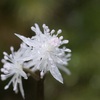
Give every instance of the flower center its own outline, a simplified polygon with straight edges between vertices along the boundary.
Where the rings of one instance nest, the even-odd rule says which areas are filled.
[[[59,40],[56,36],[55,38],[53,38],[45,43],[42,47],[44,48],[45,52],[49,52],[54,50],[55,48],[55,47],[59,46],[60,41]]]

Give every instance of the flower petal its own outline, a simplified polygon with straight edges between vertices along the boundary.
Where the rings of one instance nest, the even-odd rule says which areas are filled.
[[[57,67],[53,66],[50,68],[50,72],[55,79],[62,83],[63,83],[63,79],[62,76]]]
[[[71,73],[69,69],[64,66],[60,65],[58,66],[59,68],[60,69],[66,73],[66,74],[71,75]]]
[[[21,35],[15,33],[16,36],[18,37],[24,42],[28,45],[33,46],[33,43],[31,39],[29,38],[27,38]]]

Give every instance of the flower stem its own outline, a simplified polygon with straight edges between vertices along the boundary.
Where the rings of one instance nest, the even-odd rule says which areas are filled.
[[[37,100],[44,100],[44,79],[41,79],[37,81]]]
[[[40,80],[39,74],[38,76],[35,72],[33,72],[29,69],[23,68],[23,70],[31,75],[34,79],[38,81],[39,80]]]
[[[40,76],[40,72],[38,71],[34,73],[29,69],[24,68],[23,70],[31,75],[36,81],[36,100],[44,100],[44,78],[41,79]]]

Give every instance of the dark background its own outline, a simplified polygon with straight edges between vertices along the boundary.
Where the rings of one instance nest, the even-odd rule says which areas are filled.
[[[15,32],[23,35],[29,37],[35,34],[30,30],[30,27],[35,24],[33,23],[38,23],[40,27],[44,23],[46,24],[52,29],[58,30],[60,27],[63,31],[62,34],[64,37],[64,39],[67,39],[71,42],[66,46],[72,50],[72,58],[70,62],[68,67],[71,71],[72,74],[69,76],[65,74],[65,73],[61,71],[62,74],[64,79],[64,83],[63,85],[54,79],[49,73],[46,75],[45,84],[45,100],[100,100],[100,0],[0,0],[0,59],[4,58],[2,52],[5,51],[9,53],[10,53],[10,49],[9,51],[10,46],[14,46],[16,51],[18,49],[21,42],[21,40],[17,38],[14,34]],[[7,90],[3,89],[5,85],[9,82],[9,78],[7,81],[0,81],[0,100],[23,100],[20,94],[20,92],[17,96],[12,90],[12,86]],[[23,83],[24,88],[25,92],[26,100],[35,100],[36,92],[36,81],[34,81],[30,76],[29,80],[24,80]],[[2,65],[0,62],[0,67],[2,67]]]

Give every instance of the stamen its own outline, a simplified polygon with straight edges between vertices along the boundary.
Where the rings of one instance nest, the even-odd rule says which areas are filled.
[[[7,79],[6,75],[2,74],[1,75],[1,80],[6,80]]]
[[[6,56],[9,55],[5,52],[2,53]]]
[[[59,39],[62,40],[63,38],[63,36],[60,36]]]
[[[44,72],[43,69],[40,73],[40,75],[41,79],[42,79],[44,75]]]
[[[14,51],[14,47],[11,46],[10,49],[12,53]]]
[[[4,88],[5,90],[9,88],[9,85],[6,85]]]
[[[57,36],[56,34],[57,37],[62,31],[60,28],[57,32]]]
[[[50,32],[51,34],[51,35],[56,32],[55,31],[54,29]]]
[[[10,59],[6,56],[4,56],[4,59],[6,60]]]
[[[67,48],[67,49],[64,50],[67,52],[71,52],[71,50]]]
[[[64,40],[63,39],[62,44],[66,44],[70,41],[67,40]]]

